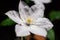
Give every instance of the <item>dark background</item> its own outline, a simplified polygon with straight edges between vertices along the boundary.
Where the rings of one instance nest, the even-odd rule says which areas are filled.
[[[0,0],[0,22],[4,20],[4,19],[8,17],[4,14],[5,13],[10,10],[14,10],[18,11],[18,8],[19,0]],[[0,40],[14,40],[16,38],[14,30],[14,24],[13,26],[7,27],[0,27]],[[49,4],[45,4],[46,8],[45,13],[45,17],[50,18],[48,16],[49,12],[53,10],[60,11],[60,1],[58,0],[51,0],[53,1]],[[55,20],[51,22],[54,24],[53,30],[54,28],[56,40],[60,40],[59,36],[60,38],[60,20]]]

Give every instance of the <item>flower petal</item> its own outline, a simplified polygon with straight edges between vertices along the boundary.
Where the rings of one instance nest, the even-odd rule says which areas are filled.
[[[46,37],[47,33],[47,31],[43,28],[38,27],[40,26],[31,25],[30,28],[30,32],[34,34]]]
[[[50,3],[52,1],[50,0],[41,0],[43,4],[44,3]]]
[[[19,24],[23,23],[19,16],[19,14],[15,11],[9,11],[6,13],[4,14],[6,15],[15,22]]]
[[[18,25],[18,23],[15,27],[16,36],[19,37],[27,36],[30,35],[28,28],[24,25]]]
[[[34,10],[34,9],[37,10],[38,9],[45,10],[45,7],[43,3],[39,3],[41,4],[36,4],[30,7]]]
[[[31,13],[32,13],[31,16],[32,18],[37,19],[40,17],[44,17],[44,9],[45,9],[44,5],[40,4],[42,5],[35,5],[30,8],[32,8]],[[33,11],[32,12],[32,10],[33,10]]]
[[[26,5],[26,3],[22,1],[20,1],[19,6],[19,12],[22,19],[25,20],[26,18],[26,17],[30,16],[29,9],[30,9],[28,5]]]
[[[38,4],[42,3],[41,0],[32,0],[30,1],[34,1],[35,4]]]
[[[35,4],[46,3],[50,3],[52,1],[50,0],[31,0],[35,2]]]
[[[49,19],[45,18],[39,18],[35,23],[34,25],[36,25],[46,29],[46,30],[50,30],[53,26],[53,25],[50,21]]]

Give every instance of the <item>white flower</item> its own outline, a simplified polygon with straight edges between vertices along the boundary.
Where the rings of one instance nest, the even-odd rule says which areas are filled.
[[[22,1],[20,1],[19,6],[19,14],[15,11],[13,10],[6,13],[5,14],[11,19],[15,22],[17,23],[15,27],[16,36],[19,37],[27,36],[31,34],[29,33],[37,34],[35,35],[40,35],[46,37],[47,33],[47,31],[51,29],[53,26],[53,24],[46,18],[44,18],[44,6],[40,5],[34,5],[30,7],[27,5]]]

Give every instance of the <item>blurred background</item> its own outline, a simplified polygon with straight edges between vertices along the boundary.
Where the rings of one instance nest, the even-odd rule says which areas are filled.
[[[15,26],[14,28],[15,24],[15,23],[8,18],[4,13],[8,12],[10,10],[14,10],[18,11],[18,5],[20,0],[0,0],[0,40],[13,40],[18,37],[15,36],[15,30],[14,32]],[[46,8],[45,13],[45,17],[49,18],[54,25],[53,30],[55,31],[53,31],[55,35],[54,34],[55,40],[60,40],[60,0],[52,0],[52,2],[48,4],[44,4]],[[26,3],[32,5],[34,3],[28,2],[30,3]]]

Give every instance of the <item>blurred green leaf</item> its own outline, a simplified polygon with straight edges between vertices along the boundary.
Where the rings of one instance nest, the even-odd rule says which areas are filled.
[[[30,0],[25,0],[27,4],[28,2],[29,4]]]
[[[0,26],[10,26],[15,24],[16,23],[12,21],[12,20],[8,18],[4,20],[0,23]]]
[[[60,11],[52,11],[51,13],[50,11],[49,17],[52,21],[56,19],[60,19]]]
[[[47,36],[49,40],[55,40],[55,34],[53,29],[52,29],[48,31],[48,35]]]

